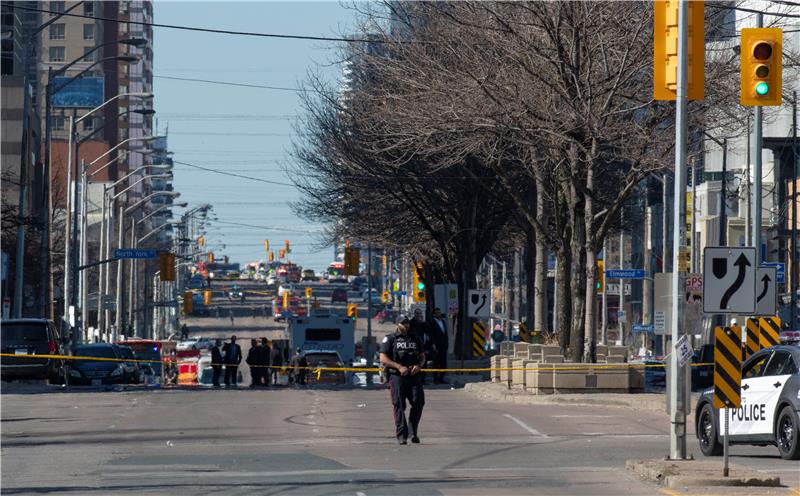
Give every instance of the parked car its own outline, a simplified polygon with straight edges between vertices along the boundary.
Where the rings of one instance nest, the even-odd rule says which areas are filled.
[[[344,303],[348,303],[348,297],[347,290],[339,288],[333,290],[331,294],[331,303],[335,303],[339,302]]]
[[[317,277],[314,270],[312,269],[304,269],[302,272],[302,276],[301,280],[304,281],[316,281]]]
[[[62,383],[65,372],[63,360],[50,358],[30,358],[34,355],[64,355],[63,345],[58,330],[53,321],[45,319],[10,319],[2,321],[0,342],[3,353],[15,356],[0,358],[0,375],[5,381],[16,380],[46,379],[52,383]]]
[[[288,292],[293,295],[299,294],[299,287],[294,284],[290,283],[288,284],[281,284],[278,289],[278,296],[282,297],[286,292]]]
[[[118,345],[99,343],[78,346],[75,350],[75,356],[88,358],[72,360],[68,367],[69,383],[75,385],[92,385],[97,386],[101,385],[120,384],[125,383],[125,366],[117,360],[122,358]],[[112,360],[94,360],[93,358],[108,359]]]
[[[308,366],[312,368],[318,367],[343,368],[344,364],[339,353],[335,351],[319,350],[308,350],[303,353],[308,363]],[[346,375],[344,371],[331,371],[321,370],[318,379],[316,374],[312,373],[307,374],[307,379],[310,384],[346,384]]]
[[[707,456],[717,456],[723,453],[722,436],[725,414],[729,415],[729,444],[775,445],[783,459],[800,460],[800,438],[798,434],[800,405],[800,347],[782,345],[763,349],[753,354],[742,366],[741,395],[741,407],[722,410],[713,406],[714,387],[703,391],[697,402],[695,417],[696,433],[702,453]]]
[[[121,358],[127,360],[126,362],[122,362],[125,372],[123,382],[128,383],[139,384],[143,382],[143,373],[140,365],[136,360],[135,354],[131,348],[127,346],[118,346],[119,352]]]

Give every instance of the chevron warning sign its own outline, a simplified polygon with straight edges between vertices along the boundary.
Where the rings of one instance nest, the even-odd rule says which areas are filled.
[[[781,319],[776,316],[774,317],[765,317],[759,319],[760,325],[760,348],[765,348],[778,345],[781,342],[779,338],[781,326]]]
[[[715,408],[739,408],[741,404],[741,371],[742,353],[741,328],[735,325],[730,327],[715,327],[714,380],[714,391],[713,402]]]
[[[485,354],[486,333],[485,324],[481,321],[474,321],[472,329],[472,339],[473,357],[483,357]]]
[[[746,346],[744,350],[744,355],[743,359],[746,360],[753,354],[761,349],[760,340],[760,323],[758,318],[748,318],[746,324]]]

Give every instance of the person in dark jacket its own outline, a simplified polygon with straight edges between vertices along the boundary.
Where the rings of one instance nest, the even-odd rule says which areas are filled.
[[[260,380],[259,384],[263,386],[269,386],[270,382],[270,360],[271,350],[267,338],[263,337],[261,339],[261,345],[259,348],[258,361],[258,365],[260,365],[260,372],[259,376]]]
[[[222,368],[223,360],[222,351],[221,353],[222,339],[216,339],[215,343],[211,350],[211,356],[213,375],[213,379],[212,379],[214,387],[220,387],[220,379]]]
[[[225,344],[223,349],[225,368],[225,382],[226,386],[230,386],[232,384],[234,388],[237,386],[238,378],[238,367],[242,359],[241,347],[236,342],[236,336],[232,335],[229,343]]]
[[[284,362],[283,351],[277,345],[273,345],[270,354],[271,367],[270,372],[271,371],[270,375],[271,377],[272,383],[277,385],[280,372],[280,367],[284,366]]]
[[[447,356],[449,341],[446,322],[444,316],[439,308],[435,308],[433,312],[433,320],[430,325],[429,332],[433,346],[432,347],[433,357],[433,369],[445,369],[447,366]],[[433,372],[433,384],[443,384],[445,372]]]
[[[431,323],[425,322],[422,311],[419,307],[414,310],[414,316],[410,323],[409,334],[417,337],[422,345],[422,350],[429,359],[434,356],[433,350],[434,344],[430,334],[431,326],[430,328]],[[420,372],[419,378],[424,383],[426,379],[426,372]]]
[[[250,387],[255,387],[261,383],[260,377],[261,369],[258,365],[260,352],[257,341],[256,339],[251,339],[251,345],[248,351],[248,355],[245,361],[250,367],[251,382]]]

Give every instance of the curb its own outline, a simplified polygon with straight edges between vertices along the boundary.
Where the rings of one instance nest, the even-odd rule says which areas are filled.
[[[719,487],[723,486],[736,487],[781,487],[780,477],[762,473],[740,465],[730,465],[730,477],[722,477],[722,461],[716,462],[685,460],[677,461],[673,460],[656,459],[652,460],[626,460],[625,468],[632,471],[644,479],[669,488],[700,487]]]

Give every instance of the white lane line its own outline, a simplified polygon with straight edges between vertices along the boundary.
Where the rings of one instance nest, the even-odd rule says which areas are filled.
[[[366,493],[359,491],[355,493],[356,495],[357,496],[367,496]]]
[[[621,417],[623,416],[609,415],[575,415],[564,414],[560,415],[551,415],[550,418],[610,418]]]
[[[509,414],[503,414],[503,416],[511,420],[517,424],[532,435],[539,437],[547,437],[547,436],[534,429],[515,417]]]

